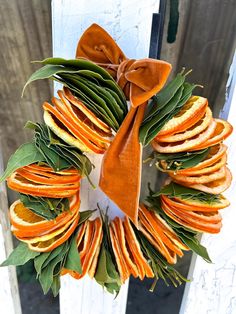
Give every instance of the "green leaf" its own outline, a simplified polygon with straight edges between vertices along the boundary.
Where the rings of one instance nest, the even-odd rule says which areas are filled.
[[[60,275],[55,276],[53,278],[53,282],[51,286],[51,289],[54,297],[56,297],[58,295],[60,288]]]
[[[33,142],[29,142],[24,144],[20,146],[10,158],[8,162],[7,167],[3,175],[1,176],[0,181],[1,182],[3,181],[12,174],[15,170],[33,163],[40,162],[44,162],[45,160],[43,156],[37,149],[34,143]]]
[[[34,72],[30,77],[26,83],[23,88],[22,95],[23,96],[25,90],[28,85],[34,81],[39,80],[46,79],[50,78],[56,74],[67,72],[72,72],[74,73],[80,71],[70,68],[63,67],[60,65],[54,65],[48,64]]]
[[[106,288],[108,292],[113,293],[118,293],[120,289],[121,285],[121,283],[119,275],[112,260],[111,256],[108,250],[106,250],[105,246],[103,243],[100,252],[96,271],[95,276],[95,280],[102,286]]]
[[[48,263],[46,267],[43,268],[39,276],[39,281],[42,287],[44,294],[46,294],[49,290],[53,283],[54,276],[60,271],[61,265],[66,254],[68,250],[68,245],[63,245],[61,252],[53,259]],[[56,268],[58,267],[59,269]]]
[[[80,218],[78,224],[79,225],[86,221],[87,220],[92,216],[93,212],[97,211],[95,210],[86,210],[88,211],[84,211],[80,212]]]
[[[34,258],[34,266],[37,273],[39,275],[41,272],[42,267],[44,263],[48,258],[50,256],[51,252],[44,252],[46,253],[42,253],[38,256]]]
[[[171,183],[165,186],[158,192],[153,194],[154,197],[161,195],[166,195],[170,197],[180,197],[186,199],[195,199],[209,204],[220,200],[220,196],[219,195],[215,195],[197,190],[195,189],[189,188],[173,182],[171,182]]]
[[[78,272],[78,273],[82,274],[82,270],[80,257],[77,246],[77,233],[75,233],[75,234],[70,242],[70,247],[66,258],[64,267],[67,269]]]
[[[160,170],[164,172],[167,170],[173,170],[173,171],[181,169],[186,169],[192,167],[193,167],[199,163],[206,158],[206,157],[209,153],[210,147],[199,151],[189,152],[176,153],[168,154],[153,152],[153,153],[150,157],[150,159],[158,160],[156,165]],[[167,162],[165,168],[162,167],[160,162],[158,161],[163,161]]]
[[[63,212],[69,210],[69,202],[68,198],[64,198],[58,199],[54,198],[38,197],[32,196],[30,195],[20,194],[20,199],[24,206],[28,208],[36,214],[48,220],[50,220],[54,219]]]
[[[113,129],[117,131],[128,111],[124,94],[118,85],[106,70],[92,62],[88,60],[80,59],[76,59],[66,60],[62,58],[49,58],[38,62],[45,64],[44,66],[31,75],[24,88],[23,92],[27,85],[36,80],[41,79],[52,79],[60,82],[69,88],[82,100],[84,104]]]
[[[22,242],[20,242],[18,246],[13,250],[9,256],[0,266],[0,267],[12,265],[18,266],[23,265],[40,254],[39,252],[36,252],[29,249],[27,244]]]
[[[200,244],[200,243],[196,238],[192,239],[188,237],[187,238],[184,234],[178,233],[177,233],[181,240],[194,252],[198,255],[202,257],[206,262],[211,263],[213,263],[212,262],[209,256],[206,248]]]

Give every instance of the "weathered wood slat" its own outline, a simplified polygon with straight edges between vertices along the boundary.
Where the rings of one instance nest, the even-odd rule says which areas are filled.
[[[167,1],[167,5],[164,32],[161,55],[162,58],[172,63],[173,67],[173,74],[180,70],[184,66],[188,69],[194,69],[188,79],[204,86],[204,90],[198,89],[197,93],[203,95],[209,99],[209,103],[215,114],[218,115],[224,103],[225,87],[227,80],[229,67],[232,62],[234,52],[236,45],[236,39],[235,35],[236,29],[236,8],[235,1],[229,0],[222,1],[218,0],[198,1],[200,0],[179,0],[179,19],[178,30],[175,43],[167,43],[167,35],[169,19],[169,8],[171,1]]]
[[[0,91],[1,96],[0,117],[0,133],[4,149],[3,154],[5,164],[10,155],[17,147],[32,136],[31,132],[22,130],[27,118],[29,120],[40,121],[42,118],[42,113],[41,106],[42,102],[49,99],[50,95],[50,87],[47,81],[43,81],[33,84],[27,89],[23,98],[21,100],[21,94],[23,86],[28,78],[37,67],[29,61],[33,60],[40,60],[51,55],[51,24],[50,11],[51,9],[49,0],[40,1],[36,0],[14,0],[8,1],[0,0],[0,33],[1,61],[0,74],[1,78]]]
[[[21,314],[21,309],[19,293],[15,267],[0,267],[0,276],[1,280],[0,289],[0,312],[10,314]],[[8,204],[6,192],[6,188],[5,183],[1,183],[0,186],[0,263],[4,261],[13,249],[12,237],[10,229],[10,225],[8,217]],[[3,172],[2,147],[0,142],[0,177]]]

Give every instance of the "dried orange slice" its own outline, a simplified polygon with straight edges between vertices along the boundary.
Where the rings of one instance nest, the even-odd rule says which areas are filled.
[[[177,132],[180,132],[184,131],[189,128],[202,118],[204,116],[208,103],[207,99],[199,96],[192,96],[186,103],[182,108],[178,114],[177,114],[165,124],[161,130],[158,134],[158,136],[171,135]]]
[[[24,166],[23,168],[28,171],[32,173],[40,174],[44,175],[46,171],[48,173],[53,173],[55,172],[52,168],[48,166],[44,166],[40,164],[41,165],[34,164],[30,164],[32,165]],[[69,168],[64,170],[58,171],[57,170],[56,174],[65,175],[80,175],[80,173],[78,170],[78,169],[73,168]]]
[[[215,119],[217,125],[215,130],[211,137],[206,141],[191,149],[192,150],[197,150],[212,146],[217,144],[221,142],[227,138],[232,133],[233,129],[232,125],[228,122],[224,120],[220,119]]]
[[[186,211],[177,207],[173,206],[170,207],[167,203],[166,204],[173,213],[180,218],[190,221],[200,223],[198,224],[205,223],[214,223],[212,224],[219,223],[222,219],[222,218],[218,211],[214,209],[210,212],[201,212],[199,208],[199,211]],[[164,199],[162,199],[162,204],[165,203]]]
[[[222,226],[222,225],[221,221],[217,223],[200,223],[199,221],[195,220],[187,219],[184,215],[180,217],[173,212],[172,208],[167,205],[166,203],[162,202],[162,208],[165,213],[172,219],[178,223],[192,230],[200,232],[215,233],[219,233]]]
[[[100,251],[100,247],[102,240],[103,235],[102,230],[102,222],[100,217],[99,217],[92,221],[85,221],[80,228],[77,236],[77,240],[78,250],[80,254],[82,270],[82,274],[69,270],[63,269],[62,275],[69,273],[72,277],[76,279],[80,279],[88,273],[93,277],[96,269],[95,261],[97,263],[98,253],[96,252]]]
[[[62,233],[59,234],[53,238],[50,239],[45,241],[40,241],[36,243],[29,243],[28,245],[30,250],[31,250],[39,252],[48,252],[53,250],[60,245],[66,241],[71,235],[74,231],[78,224],[79,219],[78,215],[75,220],[74,220],[72,224],[70,224],[69,228]]]
[[[68,101],[76,107],[98,128],[105,133],[102,134],[109,136],[108,137],[112,136],[111,135],[111,128],[102,121],[84,105],[83,104],[77,97],[72,94],[72,93],[68,88],[64,87],[63,90],[64,94]]]
[[[127,265],[124,257],[120,246],[119,241],[115,232],[114,228],[114,224],[111,222],[109,226],[110,235],[113,251],[115,256],[118,269],[120,276],[121,282],[123,283],[128,279],[130,275],[130,271]]]
[[[215,130],[217,123],[213,120],[208,127],[208,128],[199,134],[195,135],[194,137],[183,141],[171,143],[162,142],[158,142],[155,140],[152,141],[152,146],[155,151],[162,153],[174,153],[186,151],[190,150],[198,146],[206,141],[211,137]]]
[[[221,166],[218,170],[218,166],[216,166],[216,170],[214,172],[214,166],[210,167],[213,171],[208,173],[208,171],[206,168],[205,172],[198,170],[196,174],[190,175],[189,176],[176,173],[172,173],[172,172],[168,174],[172,177],[173,181],[182,183],[183,182],[187,184],[193,185],[194,184],[203,184],[211,182],[225,177],[226,171],[226,165],[225,167],[226,159],[226,155],[225,158],[221,158],[224,160],[220,160],[220,166]]]
[[[117,238],[120,245],[121,250],[127,267],[134,278],[137,278],[138,276],[138,270],[136,265],[132,260],[128,251],[126,245],[124,230],[122,222],[120,218],[118,217],[117,217],[111,222],[116,238]]]
[[[89,247],[85,254],[81,254],[82,273],[79,277],[81,278],[88,273],[94,261],[94,259],[96,255],[97,250],[100,250],[100,246],[102,239],[103,234],[102,231],[102,221],[100,217],[98,217],[94,220],[87,223],[91,225],[92,225],[92,232],[91,237],[89,242]]]
[[[62,226],[51,231],[49,228],[49,231],[46,233],[42,234],[38,236],[28,237],[30,236],[25,237],[21,237],[17,236],[17,237],[19,240],[28,244],[33,244],[39,242],[45,242],[53,238],[55,238],[59,235],[60,235],[65,232],[64,231],[68,229],[73,222],[78,218],[79,218],[79,214],[78,212],[74,214],[68,222],[62,225]]]
[[[195,173],[195,172],[199,170],[203,170],[203,174],[205,170],[209,169],[210,167],[211,166],[216,163],[225,156],[226,156],[227,146],[223,144],[218,144],[216,145],[211,147],[209,152],[205,159],[197,165],[193,167],[185,169],[178,170],[178,174],[186,175],[190,175]]]
[[[72,196],[79,191],[80,187],[80,177],[79,173],[70,175],[68,173],[64,176],[63,172],[58,173],[50,171],[50,172],[35,173],[31,173],[30,168],[21,168],[12,173],[10,177],[8,177],[7,181],[8,187],[21,193],[37,196],[53,198],[63,198]]]
[[[230,204],[228,200],[222,195],[220,195],[220,198],[218,202],[214,202],[208,203],[196,200],[190,199],[183,199],[179,197],[169,198],[169,197],[165,195],[161,195],[161,197],[162,201],[172,208],[173,207],[180,209],[184,211],[193,211],[210,212],[225,208],[226,207]]]
[[[67,120],[71,122],[76,127],[80,130],[83,135],[93,142],[99,146],[103,146],[105,145],[101,143],[105,143],[109,144],[111,141],[105,137],[109,137],[113,134],[109,133],[106,133],[97,127],[98,126],[89,120],[89,119],[86,115],[69,101],[68,100],[65,96],[63,91],[58,91],[58,94],[62,102],[63,103],[56,101],[54,104],[60,112],[66,116]]]
[[[53,132],[67,143],[78,148],[83,151],[87,152],[104,153],[107,147],[108,146],[103,145],[103,147],[98,147],[85,136],[81,133],[80,129],[69,121],[64,114],[61,113],[56,107],[63,107],[63,103],[58,99],[54,97],[52,100],[53,104],[56,105],[55,107],[44,101],[43,107],[44,111],[44,121]]]
[[[182,182],[182,184],[201,191],[212,194],[219,194],[223,193],[226,189],[228,189],[231,183],[232,179],[232,175],[229,169],[226,167],[225,173],[225,177],[216,180],[208,183],[203,184],[199,184],[187,185],[186,183]]]
[[[129,218],[126,215],[123,222],[123,224],[125,232],[125,237],[128,250],[129,250],[131,259],[133,260],[136,265],[138,269],[139,277],[142,281],[143,280],[145,276],[149,278],[153,278],[154,274],[150,266],[144,256],[141,250],[141,248],[130,222]]]
[[[183,256],[182,248],[183,249],[188,251],[188,247],[182,242],[174,231],[166,224],[164,222],[159,215],[155,214],[147,209],[146,209],[144,205],[140,205],[140,210],[139,215],[141,223],[146,230],[145,231],[149,233],[149,238],[153,244],[161,253],[167,260],[170,263],[176,263],[176,256],[173,254],[176,254],[181,257]],[[147,236],[147,233],[144,234]]]
[[[27,208],[18,200],[13,203],[10,208],[9,213],[13,233],[18,237],[26,237],[39,236],[45,234],[58,228],[70,221],[73,216],[79,212],[80,203],[79,192],[70,199],[70,209],[62,213],[53,220],[47,220],[37,215]]]
[[[231,204],[230,203],[223,195],[220,195],[218,200],[215,202],[208,203],[200,201],[201,200],[184,199],[176,197],[173,199],[174,201],[182,204],[182,205],[186,205],[190,207],[191,208],[195,207],[197,211],[205,211],[205,209],[215,210],[220,209],[222,209],[227,207]]]
[[[203,117],[192,126],[189,128],[179,133],[179,132],[172,135],[159,136],[159,134],[156,138],[157,141],[160,142],[167,142],[165,143],[172,142],[177,142],[185,140],[191,138],[196,135],[202,132],[209,126],[212,121],[212,112],[210,108],[208,106],[207,108],[204,117]]]

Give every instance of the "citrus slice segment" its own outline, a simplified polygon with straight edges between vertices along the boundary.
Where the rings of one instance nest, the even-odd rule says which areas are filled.
[[[61,234],[57,235],[56,237],[49,240],[35,243],[29,243],[28,245],[29,249],[38,252],[49,252],[53,250],[60,245],[66,241],[71,235],[74,231],[78,224],[79,218],[80,217],[76,217],[76,218],[67,230],[66,230]]]
[[[127,266],[123,255],[117,238],[114,230],[114,226],[112,222],[111,222],[109,226],[110,235],[113,251],[115,256],[118,269],[120,276],[121,282],[123,283],[128,279],[130,275],[130,271]]]
[[[157,136],[156,139],[159,142],[176,142],[185,140],[191,138],[196,135],[202,132],[209,126],[212,121],[212,112],[210,108],[208,106],[207,108],[204,116],[192,126],[184,131],[173,134],[174,135]]]
[[[181,217],[181,218],[172,211],[171,208],[164,203],[162,203],[162,208],[165,213],[172,219],[181,225],[182,225],[192,230],[200,232],[215,233],[219,233],[223,223],[219,222],[215,224],[208,223],[202,224],[196,221],[190,221],[185,218]]]
[[[37,215],[27,208],[18,200],[13,203],[10,208],[9,213],[10,219],[12,226],[13,231],[16,236],[22,237],[26,237],[39,236],[46,233],[54,230],[60,227],[65,224],[79,211],[80,203],[79,192],[70,199],[70,206],[69,210],[62,213],[53,220],[47,220]]]
[[[187,183],[183,183],[182,181],[182,185],[185,185],[190,187],[207,193],[214,194],[219,194],[223,193],[226,189],[228,189],[231,183],[232,179],[232,175],[229,169],[226,166],[226,173],[225,177],[222,178],[208,183],[203,184],[199,184],[187,185]]]
[[[178,248],[175,247],[171,242],[163,233],[161,229],[156,226],[153,226],[153,225],[150,221],[149,213],[147,213],[147,209],[142,205],[141,204],[139,212],[140,224],[140,230],[145,236],[154,246],[166,259],[170,264],[175,264],[177,260],[176,257],[176,251],[179,256],[183,255],[182,251]],[[168,246],[164,244],[167,242]],[[153,218],[152,221],[153,223]]]
[[[65,179],[65,183],[60,181],[63,181],[63,176],[59,174],[59,176],[55,171],[54,176],[54,180],[50,182],[51,178],[47,178],[45,181],[45,173],[40,179],[40,175],[35,175],[21,169],[18,169],[9,176],[7,180],[8,187],[21,193],[26,194],[37,196],[53,198],[64,198],[73,196],[77,192],[78,192],[80,188],[80,184],[79,180],[80,176],[73,176],[75,175],[70,176],[66,175]],[[33,182],[37,180],[39,182]],[[43,183],[39,183],[40,180]],[[71,177],[72,181],[70,182]]]
[[[161,130],[158,134],[158,138],[160,136],[168,135],[167,134],[171,135],[177,132],[181,132],[184,131],[189,128],[193,125],[204,116],[206,109],[208,104],[207,99],[199,96],[192,96],[186,103],[182,108],[178,114],[177,114],[165,124]]]
[[[190,150],[197,150],[212,146],[217,144],[221,142],[227,138],[232,133],[233,129],[232,125],[227,121],[220,119],[215,119],[217,125],[215,130],[211,137],[205,142],[204,142],[193,148]]]
[[[195,211],[197,212],[191,211],[186,211],[177,207],[173,206],[170,207],[167,203],[165,203],[164,199],[162,199],[162,203],[166,204],[173,213],[184,220],[192,222],[196,222],[200,224],[209,223],[215,224],[220,222],[222,221],[222,217],[221,216],[217,210],[212,210],[211,212],[207,212]]]
[[[92,235],[89,242],[89,247],[85,254],[81,254],[82,272],[82,273],[79,277],[81,278],[86,275],[89,271],[90,268],[94,262],[98,260],[95,258],[97,250],[101,251],[100,250],[100,246],[102,239],[103,234],[102,231],[102,221],[100,217],[97,217],[95,220],[87,222],[92,225]]]
[[[148,210],[145,206],[141,204],[140,206],[141,214],[141,218],[143,214],[146,220],[150,225],[151,229],[153,230],[151,234],[155,239],[158,243],[160,239],[166,247],[174,252],[181,257],[183,256],[182,248],[184,250],[188,250],[188,248],[181,240],[174,231],[158,214]]]
[[[40,242],[45,242],[53,238],[55,238],[59,235],[61,235],[64,231],[68,229],[71,224],[78,218],[79,218],[79,214],[78,212],[74,214],[69,221],[60,227],[53,230],[51,232],[50,228],[49,230],[50,231],[45,234],[37,236],[29,237],[21,237],[17,236],[17,237],[19,240],[28,244],[32,244]]]
[[[213,202],[209,203],[198,200],[187,199],[183,199],[178,197],[176,197],[173,199],[179,203],[187,205],[191,207],[193,207],[193,206],[197,208],[197,210],[202,211],[205,209],[209,209],[213,210],[222,209],[227,207],[231,204],[230,203],[227,198],[226,199],[223,195],[219,195],[219,200],[218,198],[217,202]]]
[[[138,277],[138,270],[136,265],[132,260],[127,248],[125,240],[124,229],[121,219],[119,217],[115,217],[115,218],[111,223],[113,226],[113,230],[117,239],[118,239],[123,256],[124,260],[126,263],[126,265],[133,277],[136,278]]]
[[[155,151],[162,153],[174,153],[186,151],[190,150],[198,146],[210,138],[214,132],[216,127],[216,122],[213,120],[208,127],[208,128],[199,134],[195,135],[194,137],[183,141],[171,143],[162,142],[158,142],[155,140],[152,141],[152,146]]]
[[[189,175],[193,174],[195,171],[200,170],[206,169],[214,164],[218,161],[225,155],[226,155],[227,147],[227,146],[223,144],[218,144],[216,145],[211,147],[209,152],[205,159],[197,165],[193,167],[185,169],[178,170],[178,174]]]
[[[135,263],[138,269],[140,279],[143,280],[145,276],[149,278],[153,278],[154,274],[151,268],[143,254],[141,250],[141,248],[130,222],[129,217],[125,216],[123,223],[125,234],[126,243],[129,250],[131,256],[132,256]]]
[[[99,146],[104,145],[101,143],[108,143],[108,145],[111,141],[105,137],[108,137],[108,134],[103,131],[96,126],[89,118],[87,115],[86,115],[80,110],[70,102],[69,102],[65,96],[63,91],[59,90],[58,94],[62,102],[55,101],[54,104],[61,113],[65,115],[68,121],[69,121],[82,132],[82,134],[88,138],[90,140]],[[109,134],[110,138],[111,134]]]
[[[81,150],[87,152],[104,153],[107,146],[99,147],[90,141],[87,137],[82,134],[80,130],[69,121],[66,118],[57,108],[59,106],[63,106],[60,100],[54,97],[52,101],[55,106],[53,106],[46,102],[45,101],[43,105],[44,113],[44,118],[45,122],[48,126],[55,134],[66,142],[70,145],[75,146]]]
[[[219,202],[210,202],[212,203],[203,202],[199,200],[187,199],[183,199],[179,197],[169,198],[169,197],[165,195],[161,195],[161,198],[168,206],[173,207],[180,209],[184,211],[193,211],[210,212],[225,208],[225,207],[229,206],[229,201],[222,195],[220,195],[220,197]]]
[[[111,128],[98,118],[97,118],[95,114],[90,111],[77,97],[72,94],[72,93],[68,88],[64,87],[63,89],[65,97],[66,97],[68,101],[69,101],[89,118],[89,120],[93,123],[106,134],[108,135],[106,136],[111,136]]]
[[[196,173],[198,174],[193,173],[193,175],[187,176],[188,175],[183,175],[176,173],[170,173],[168,174],[172,177],[173,181],[178,182],[182,184],[182,182],[192,185],[193,184],[203,184],[211,182],[225,177],[226,171],[226,167],[224,166],[226,162],[226,156],[223,161],[221,163],[221,168],[215,171],[208,173],[208,170],[205,174],[203,173]],[[210,167],[211,169],[214,167]],[[199,172],[201,171],[200,169]]]

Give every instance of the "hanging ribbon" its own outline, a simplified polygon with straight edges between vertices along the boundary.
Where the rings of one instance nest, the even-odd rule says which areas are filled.
[[[142,146],[139,142],[139,128],[142,122],[147,101],[163,87],[171,70],[171,65],[164,61],[146,58],[140,60],[128,59],[110,35],[102,28],[96,24],[92,24],[84,33],[78,43],[76,54],[76,58],[86,58],[96,63],[107,70],[114,78],[125,93],[127,100],[130,100],[131,106],[130,110],[118,131],[112,143],[104,156],[101,169],[99,186],[110,199],[115,202],[124,213],[137,225],[141,177],[141,172]]]

